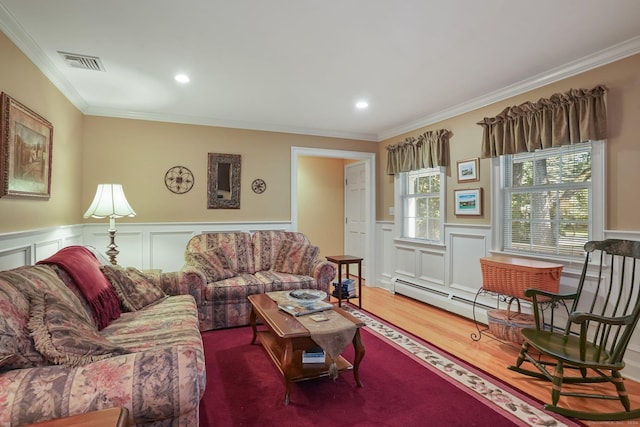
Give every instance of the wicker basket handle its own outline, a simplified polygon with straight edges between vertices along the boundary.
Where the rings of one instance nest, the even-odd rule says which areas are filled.
[[[519,299],[515,297],[511,297],[508,301],[507,308],[507,319],[510,319],[517,316],[521,314],[521,305]],[[511,305],[515,299],[516,303],[517,301],[517,313],[512,315],[511,310]]]

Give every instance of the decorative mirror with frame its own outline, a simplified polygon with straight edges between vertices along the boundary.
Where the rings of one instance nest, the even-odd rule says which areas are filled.
[[[208,155],[208,176],[207,205],[208,209],[240,209],[241,155],[210,153]]]

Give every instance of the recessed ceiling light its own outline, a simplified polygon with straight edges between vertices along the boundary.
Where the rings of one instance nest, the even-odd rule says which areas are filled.
[[[190,79],[186,74],[176,74],[174,78],[177,82],[182,83],[189,83]]]
[[[356,104],[356,108],[359,109],[364,109],[368,108],[369,105],[368,102],[364,101],[358,101]]]

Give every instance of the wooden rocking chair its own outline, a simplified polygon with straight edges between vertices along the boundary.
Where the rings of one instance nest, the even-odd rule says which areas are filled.
[[[546,409],[564,415],[587,420],[624,420],[640,417],[640,409],[631,409],[621,372],[625,365],[623,358],[640,314],[640,269],[636,273],[636,265],[640,258],[640,242],[610,239],[602,241],[592,241],[585,244],[586,257],[582,273],[575,293],[560,295],[528,288],[524,294],[533,299],[536,328],[522,329],[524,341],[515,366],[509,366],[511,370],[552,382],[551,393],[551,404],[544,405]],[[624,406],[624,411],[604,413],[580,411],[557,406],[561,396],[618,400]],[[596,392],[598,388],[588,384],[610,382],[616,387],[617,395]],[[563,384],[580,384],[579,388],[571,385],[571,391],[585,386],[585,392],[563,391]],[[526,361],[534,365],[538,371],[525,369],[520,366]],[[576,375],[566,376],[565,369],[575,369]]]

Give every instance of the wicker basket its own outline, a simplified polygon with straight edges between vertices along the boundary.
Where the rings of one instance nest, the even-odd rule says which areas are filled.
[[[528,288],[538,289],[556,293],[558,292],[561,273],[563,267],[562,265],[519,258],[503,256],[494,256],[480,259],[483,281],[483,289],[495,292],[501,294],[531,300],[524,295],[524,290]]]
[[[511,298],[508,303],[506,310],[498,309],[488,310],[487,315],[489,331],[498,339],[515,343],[522,344],[523,340],[521,332],[522,328],[535,328],[535,317],[530,314],[521,313],[520,301],[516,298]],[[511,305],[514,300],[517,302],[518,312],[511,312]]]

